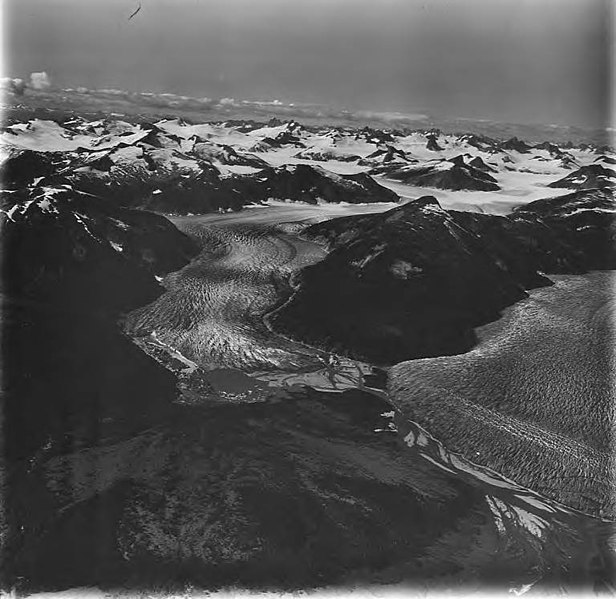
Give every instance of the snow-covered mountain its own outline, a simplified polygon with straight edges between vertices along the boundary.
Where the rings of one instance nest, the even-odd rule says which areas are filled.
[[[426,162],[420,166],[404,164],[389,164],[373,169],[372,173],[382,175],[386,177],[419,187],[428,187],[458,191],[463,190],[486,191],[497,191],[501,189],[496,180],[488,171],[495,170],[484,163],[480,164],[480,169],[465,161],[466,156],[460,155],[453,158]],[[479,156],[472,160],[482,160]]]
[[[472,329],[480,323],[493,320],[501,309],[526,296],[526,290],[551,284],[545,273],[579,273],[594,269],[616,269],[613,226],[616,218],[616,203],[609,190],[590,189],[536,201],[516,209],[506,217],[444,209],[434,197],[426,196],[379,214],[360,215],[326,221],[309,227],[303,235],[327,243],[330,252],[324,260],[303,270],[295,282],[294,296],[269,319],[272,324],[287,335],[321,346],[335,347],[374,362],[381,363],[464,352],[473,346]]]
[[[585,189],[613,189],[616,183],[616,170],[602,166],[601,164],[592,164],[580,167],[580,168],[559,180],[549,184],[550,188]]]
[[[611,164],[616,160],[612,149],[588,144],[559,146],[551,141],[533,145],[516,138],[500,140],[477,134],[445,134],[435,129],[413,131],[389,129],[303,126],[295,121],[190,123],[180,118],[136,123],[110,118],[89,121],[78,116],[59,122],[38,119],[8,125],[0,135],[5,186],[13,186],[60,174],[78,188],[125,205],[181,214],[234,209],[271,198],[307,202],[373,202],[432,193],[444,207],[505,214],[514,207],[549,195],[554,187],[585,188],[612,186]]]

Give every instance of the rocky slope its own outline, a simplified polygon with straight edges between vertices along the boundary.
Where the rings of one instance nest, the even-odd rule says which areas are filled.
[[[8,435],[5,456],[32,456],[45,445],[54,446],[75,435],[80,438],[67,442],[80,443],[91,442],[100,433],[106,421],[112,429],[116,420],[127,421],[144,408],[151,414],[172,400],[175,394],[173,377],[149,359],[118,331],[115,321],[122,312],[151,301],[163,291],[154,277],[183,266],[197,250],[192,242],[163,217],[144,212],[118,208],[74,189],[67,183],[53,186],[39,185],[2,194],[4,341],[11,350],[6,352],[5,413]]]
[[[521,140],[516,137],[513,137],[499,144],[500,148],[506,150],[513,150],[520,153],[529,153],[532,147],[528,144],[522,140]]]
[[[421,187],[433,187],[438,189],[488,191],[496,191],[500,189],[496,179],[489,174],[487,168],[481,164],[477,167],[465,161],[464,156],[457,156],[447,160],[441,160],[419,166],[399,164],[387,165],[373,169],[372,173],[384,176],[388,178]]]
[[[317,166],[301,165],[293,165],[270,169],[251,175],[235,177],[231,184],[243,198],[249,198],[253,202],[271,199],[300,201],[313,204],[320,201],[357,203],[372,202],[395,202],[399,198],[394,192],[380,185],[369,176],[363,173],[347,175],[338,175]]]
[[[549,187],[556,188],[581,189],[593,189],[597,188],[602,189],[614,188],[615,184],[616,173],[613,169],[604,167],[600,164],[592,164],[580,168],[559,180],[549,184]]]
[[[498,317],[499,311],[526,296],[525,290],[551,283],[542,273],[559,272],[583,272],[589,269],[616,267],[613,224],[616,206],[609,193],[597,189],[530,203],[506,217],[443,210],[433,197],[425,197],[381,214],[339,219],[312,226],[305,231],[306,236],[326,241],[332,251],[322,262],[304,269],[293,281],[294,293],[288,301],[270,316],[271,325],[288,335],[379,363],[390,363],[406,359],[462,353],[475,344],[473,328]]]

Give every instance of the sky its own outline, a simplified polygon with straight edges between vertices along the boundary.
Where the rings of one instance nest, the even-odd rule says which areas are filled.
[[[511,122],[608,127],[611,39],[610,0],[4,0],[5,76],[26,77],[33,71],[46,71],[55,85],[62,87],[114,88],[135,91],[169,92],[201,97],[316,103],[351,110],[392,111]],[[131,20],[127,19],[141,3],[141,9]]]

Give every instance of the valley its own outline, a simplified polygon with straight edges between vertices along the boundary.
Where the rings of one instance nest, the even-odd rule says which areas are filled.
[[[200,123],[171,118],[155,122],[108,119],[92,121],[76,114],[60,122],[39,119],[10,123],[3,133],[2,227],[5,237],[4,328],[14,346],[4,400],[11,431],[7,444],[9,492],[5,533],[13,579],[25,588],[111,585],[295,590],[333,585],[422,583],[437,589],[498,582],[509,589],[610,586],[614,565],[612,451],[611,271],[615,268],[611,150],[590,144],[532,144],[459,133],[304,125],[293,121]]]

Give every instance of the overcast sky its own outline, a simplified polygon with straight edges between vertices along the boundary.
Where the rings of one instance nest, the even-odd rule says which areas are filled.
[[[5,0],[4,26],[8,41],[5,47],[7,75],[28,76],[30,72],[46,70],[57,86],[111,87],[139,91],[169,92],[198,96],[322,103],[339,108],[425,113],[450,117],[486,118],[512,122],[606,126],[609,28],[608,0],[141,0],[142,9],[130,22],[127,17],[139,6],[139,0]]]

